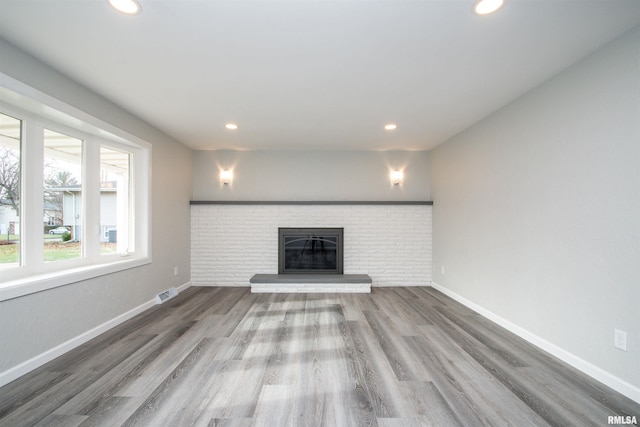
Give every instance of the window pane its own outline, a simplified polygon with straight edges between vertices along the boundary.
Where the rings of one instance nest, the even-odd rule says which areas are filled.
[[[55,261],[82,257],[81,239],[82,235],[82,213],[83,208],[82,193],[82,155],[83,141],[69,136],[45,129],[44,136],[44,255],[45,261]]]
[[[119,151],[109,147],[101,146],[100,151],[101,184],[100,193],[100,225],[101,235],[100,240],[101,254],[133,252],[133,241],[131,237],[131,214],[130,173],[131,153]]]
[[[20,157],[21,143],[21,121],[12,117],[0,113],[0,267],[18,265],[20,261],[20,174],[21,161]]]

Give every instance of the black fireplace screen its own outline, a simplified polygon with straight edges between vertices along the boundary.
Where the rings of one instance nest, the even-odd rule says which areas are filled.
[[[343,228],[279,228],[279,248],[278,253],[279,263],[278,274],[314,273],[343,274]]]

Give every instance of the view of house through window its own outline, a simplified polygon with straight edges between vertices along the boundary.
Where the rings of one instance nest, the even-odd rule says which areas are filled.
[[[83,194],[82,189],[82,159],[83,141],[79,139],[46,129],[44,129],[44,198],[43,202],[44,214],[43,218],[44,228],[44,258],[45,262],[78,258],[82,257]]]
[[[130,206],[131,202],[130,185],[130,154],[101,145],[100,150],[100,250],[101,254],[122,253],[133,251],[133,239],[130,239],[131,229]]]
[[[20,157],[21,149],[21,121],[7,115],[0,113],[0,267],[20,264],[20,193],[21,161]]]
[[[0,87],[0,291],[11,289],[11,296],[40,291],[48,286],[54,287],[80,277],[88,278],[149,263],[149,190],[150,144],[117,128],[103,129],[100,123],[80,120],[64,111],[41,107],[37,101],[18,96],[8,97],[18,105],[7,103],[3,96],[11,92]],[[41,277],[56,277],[51,283]]]

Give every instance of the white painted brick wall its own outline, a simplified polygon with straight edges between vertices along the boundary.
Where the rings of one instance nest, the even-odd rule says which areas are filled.
[[[432,272],[432,206],[426,205],[191,205],[191,282],[197,286],[249,286],[249,279],[256,273],[277,274],[278,250],[278,227],[344,227],[344,274],[369,274],[375,286],[427,286],[431,284]]]

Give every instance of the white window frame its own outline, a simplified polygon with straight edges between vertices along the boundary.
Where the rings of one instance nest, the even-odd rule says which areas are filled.
[[[151,184],[151,144],[139,138],[72,107],[0,73],[0,112],[22,120],[21,169],[21,254],[19,266],[0,266],[0,301],[6,300],[151,263],[151,214],[150,210]],[[83,195],[82,258],[64,260],[45,263],[43,257],[43,145],[45,128],[83,140]],[[135,250],[119,254],[100,254],[100,156],[99,150],[101,145],[131,153],[130,178],[130,190],[132,194],[131,221]]]

